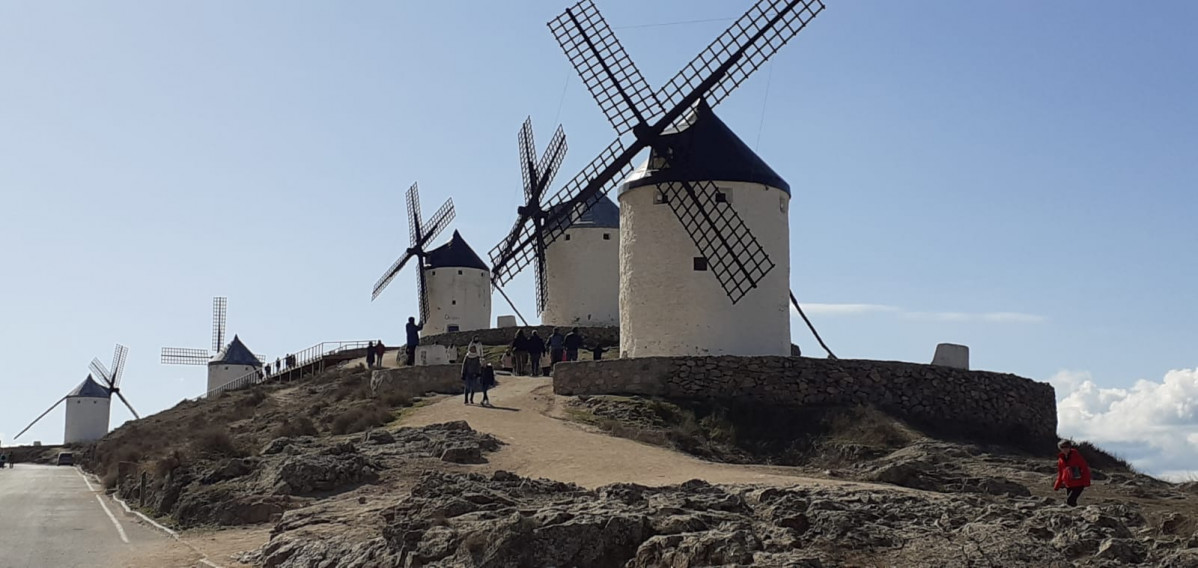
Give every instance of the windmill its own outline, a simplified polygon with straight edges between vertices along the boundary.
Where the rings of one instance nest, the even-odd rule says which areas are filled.
[[[618,208],[605,196],[593,207],[577,216],[545,208],[542,202],[568,150],[563,128],[559,125],[545,151],[538,159],[530,116],[524,123],[517,136],[525,203],[517,208],[518,217],[508,236],[490,251],[492,261],[517,256],[523,263],[512,274],[531,262],[534,266],[537,311],[542,317],[542,322],[549,325],[616,325],[618,316],[618,239],[613,238],[618,229]],[[554,243],[548,238],[547,220],[564,224],[560,228],[566,237]],[[524,233],[531,236],[530,244],[517,250],[513,250]]]
[[[212,338],[211,351],[203,349],[163,347],[161,351],[161,363],[176,365],[208,365],[206,393],[229,383],[261,370],[265,358],[250,351],[236,334],[229,343],[225,345],[227,309],[227,297],[214,297],[212,307]]]
[[[448,226],[455,216],[452,199],[448,199],[432,216],[427,225],[422,219],[418,187],[415,182],[406,192],[410,246],[388,269],[373,287],[372,300],[378,297],[404,267],[413,259],[417,259],[417,277],[420,321],[425,325],[424,334],[432,334],[488,328],[491,309],[490,270],[456,230],[446,245],[431,250],[427,248]]]
[[[119,384],[122,377],[128,350],[124,345],[116,344],[110,371],[98,359],[94,359],[90,365],[91,372],[83,382],[40,415],[14,438],[18,438],[31,428],[60,404],[66,402],[66,409],[64,439],[64,444],[92,441],[101,438],[108,433],[111,396],[115,394],[129,410],[137,420],[141,418],[120,391]]]
[[[648,161],[621,188],[621,353],[630,356],[718,353],[737,354],[789,354],[786,269],[780,277],[769,273],[789,256],[786,220],[789,188],[726,127],[711,110],[825,8],[820,0],[760,0],[661,89],[651,89],[591,0],[582,0],[547,24],[619,137],[549,200],[540,234],[524,225],[507,238],[508,247],[493,257],[493,275],[502,284],[530,262],[529,248],[556,241],[572,221],[593,207],[614,185],[626,180],[635,157],[645,149],[651,150]],[[782,218],[760,223],[760,208],[770,197]],[[782,244],[770,254],[755,235],[763,228],[770,230],[769,244]],[[694,272],[710,272],[718,286],[701,286]],[[733,164],[703,163],[708,159],[720,160],[733,153]],[[724,182],[744,185],[730,193],[721,188]],[[676,221],[664,224],[660,212],[668,210]],[[737,210],[751,209],[749,224]],[[755,288],[761,297],[742,303]],[[722,291],[722,303],[712,297],[712,290]],[[641,205],[641,194],[649,194],[647,207]],[[784,334],[786,343],[784,351],[778,338]],[[762,188],[761,195],[752,193],[751,187]],[[727,170],[733,179],[718,177]]]

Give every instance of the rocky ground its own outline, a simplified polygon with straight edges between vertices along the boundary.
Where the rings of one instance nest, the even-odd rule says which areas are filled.
[[[222,561],[270,567],[499,566],[652,567],[661,566],[1198,566],[1198,489],[1141,476],[1109,456],[1094,454],[1095,485],[1082,496],[1083,507],[1069,509],[1051,489],[1053,454],[938,437],[864,409],[841,409],[794,419],[790,411],[699,408],[676,402],[597,397],[586,399],[558,397],[529,379],[510,378],[492,395],[500,409],[465,406],[459,397],[431,397],[421,401],[375,401],[361,387],[361,371],[342,371],[302,384],[181,405],[140,426],[171,432],[166,447],[130,449],[134,433],[117,431],[93,450],[90,464],[133,504],[177,527],[219,538],[213,526],[271,526],[268,541]],[[676,455],[678,471],[717,472],[725,479],[739,479],[729,467],[770,482],[717,484],[675,476],[658,488],[620,481],[666,478],[580,463],[591,472],[573,470],[562,460],[615,460],[537,442],[548,454],[529,447],[530,432],[548,433],[551,438],[628,454],[619,458],[661,466],[662,455]],[[212,440],[203,428],[189,428],[197,415],[230,417],[227,439]],[[339,417],[363,408],[382,408],[383,416],[346,426]],[[538,471],[571,472],[581,485],[538,478]],[[706,466],[681,452],[724,463]],[[128,459],[101,459],[106,447]],[[760,467],[755,462],[776,465],[760,476]]]

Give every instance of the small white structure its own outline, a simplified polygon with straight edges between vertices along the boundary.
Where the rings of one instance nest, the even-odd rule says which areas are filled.
[[[969,370],[969,350],[968,346],[948,343],[942,343],[937,345],[932,363],[932,365],[942,366],[966,370]]]
[[[545,302],[541,314],[542,324],[561,327],[584,326],[613,326],[619,324],[619,238],[620,216],[619,208],[605,195],[565,229],[565,232],[545,248],[546,263]]]
[[[424,324],[423,334],[428,335],[488,328],[491,316],[491,288],[490,269],[464,240],[456,229],[450,241],[444,245],[428,252],[423,266],[429,314]]]
[[[714,355],[790,355],[789,278],[789,186],[744,143],[707,106],[700,103],[691,113],[685,129],[665,132],[660,145],[676,153],[668,162],[654,153],[623,182],[619,191],[620,213],[620,356],[630,357]],[[663,193],[663,183],[713,181],[720,190],[718,200],[733,207],[775,265],[756,286],[734,304],[713,273]]]
[[[261,372],[263,364],[241,341],[236,334],[232,341],[218,352],[208,363],[207,388],[206,392],[210,392],[229,383],[247,376]]]
[[[415,351],[415,366],[443,365],[450,364],[452,360],[447,347],[442,345],[418,345]]]
[[[64,443],[68,444],[93,441],[104,437],[108,431],[110,411],[111,393],[109,389],[96,382],[89,374],[86,379],[65,397],[65,420]]]
[[[503,316],[498,316],[497,321],[497,328],[513,328],[517,326],[517,320],[515,316],[511,315],[505,315]]]

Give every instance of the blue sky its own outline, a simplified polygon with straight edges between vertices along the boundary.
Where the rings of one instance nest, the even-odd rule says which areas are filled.
[[[5,441],[85,376],[92,356],[107,360],[116,341],[131,347],[124,392],[144,414],[202,391],[204,369],[158,365],[159,347],[208,345],[211,296],[228,295],[230,331],[272,358],[323,341],[377,338],[398,344],[403,320],[416,309],[414,274],[403,275],[373,304],[369,287],[407,245],[402,191],[419,180],[426,214],[450,196],[458,209],[456,227],[482,255],[508,230],[521,192],[514,134],[530,114],[541,145],[564,122],[571,149],[558,182],[567,180],[614,136],[545,26],[567,2],[529,2],[0,2],[0,267],[0,354],[6,362],[0,406],[0,437]],[[1082,373],[1096,388],[1132,392],[1137,379],[1164,385],[1168,371],[1198,368],[1195,242],[1198,170],[1198,53],[1188,25],[1198,17],[1198,4],[1163,1],[1135,9],[1125,2],[832,2],[819,18],[716,110],[793,187],[791,285],[839,356],[928,362],[937,341],[970,344],[974,366],[1058,382],[1063,399]],[[661,84],[747,8],[751,2],[599,0],[598,5],[651,84]],[[1155,472],[1198,470],[1198,440],[1169,449],[1147,433],[1118,448]],[[1171,429],[1185,440],[1198,421],[1182,388]],[[55,442],[63,435],[61,409],[21,439]],[[508,290],[526,315],[532,312],[531,276],[521,276]],[[1083,416],[1117,425],[1127,419],[1107,398]],[[797,318],[792,335],[809,355],[819,351]],[[1062,423],[1062,431],[1097,434],[1079,423]]]

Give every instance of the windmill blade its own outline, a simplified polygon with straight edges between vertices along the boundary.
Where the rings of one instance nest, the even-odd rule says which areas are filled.
[[[112,392],[117,395],[120,399],[134,416],[136,420],[137,419],[141,419],[139,415],[134,409],[124,396],[119,391],[115,390]]]
[[[429,315],[429,305],[427,293],[425,270],[423,265],[418,272],[418,292],[420,315],[420,322],[422,325],[427,323]]]
[[[538,177],[536,185],[538,192],[538,200],[544,192],[551,185],[567,152],[568,148],[563,127],[559,125],[537,167]]]
[[[102,363],[98,358],[94,358],[89,367],[93,375],[111,387],[112,385],[112,379],[107,368],[104,367]]]
[[[410,250],[394,262],[374,285],[372,293],[372,301],[376,299],[402,269],[410,259],[416,255]]]
[[[540,177],[537,161],[531,118],[527,117],[518,134],[518,148],[525,198],[526,202],[534,200],[534,189],[533,182]]]
[[[546,273],[546,264],[543,246],[537,246],[538,253],[537,255],[535,275],[536,275],[536,293],[537,309],[538,315],[543,312],[547,300]]]
[[[117,388],[123,375],[124,366],[128,351],[128,348],[118,343],[114,350],[111,383],[111,388]]]
[[[618,41],[611,29],[591,0],[584,0],[571,7],[547,25],[608,119],[619,134],[623,135],[638,125],[651,123],[663,111],[655,94]]]
[[[756,285],[775,265],[744,222],[729,203],[716,201],[717,188],[712,181],[698,182],[670,182],[662,186],[662,194],[696,246],[700,255],[706,258],[708,267],[734,304]]]
[[[17,439],[53,410],[60,404],[64,401],[66,397],[61,398],[48,409],[40,415],[31,423],[24,429],[16,435],[13,439]]]
[[[451,221],[455,218],[456,214],[452,199],[448,199],[432,216],[422,240],[419,245],[421,249],[426,245],[434,240],[443,231],[447,228]]]
[[[211,358],[210,352],[204,349],[174,348],[164,347],[161,351],[160,363],[164,364],[185,365],[206,365]]]
[[[213,302],[213,319],[212,352],[217,354],[224,346],[224,340],[226,328],[227,304],[227,298],[223,297],[214,297]]]
[[[657,91],[656,97],[665,109],[688,108],[700,99],[704,99],[712,107],[716,106],[768,59],[800,31],[825,8],[821,0],[760,0],[676,75]]]
[[[548,200],[543,232],[539,236],[532,224],[518,222],[506,239],[490,251],[493,278],[501,285],[508,282],[535,258],[536,252],[532,247],[533,242],[543,242],[546,247],[553,242],[580,216],[585,213],[632,170],[631,161],[645,145],[637,140],[626,148],[622,139],[616,139],[567,184]]]
[[[408,215],[409,230],[410,238],[410,245],[414,247],[418,246],[421,240],[422,234],[422,219],[417,182],[413,184],[407,191],[405,195]]]

